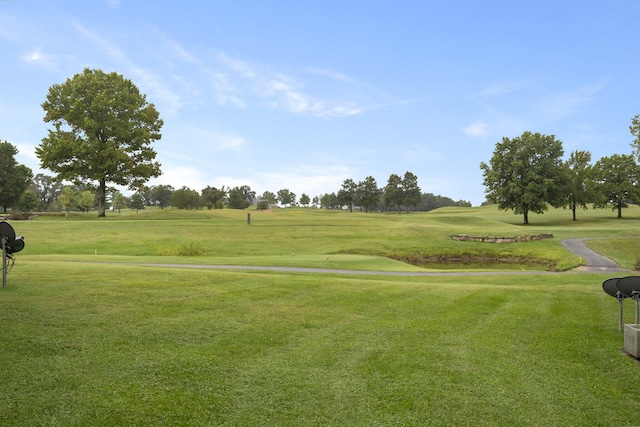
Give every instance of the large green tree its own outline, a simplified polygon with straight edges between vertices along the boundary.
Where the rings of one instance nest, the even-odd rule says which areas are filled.
[[[51,86],[42,107],[45,112],[44,122],[53,124],[53,129],[48,130],[48,135],[36,149],[42,167],[57,173],[59,178],[79,182],[88,181],[97,185],[98,207],[98,217],[105,216],[105,204],[107,183],[127,186],[133,190],[140,189],[147,180],[160,175],[160,165],[155,159],[156,153],[149,144],[161,137],[160,130],[163,124],[154,105],[147,102],[146,98],[131,81],[114,72],[107,74],[100,70],[85,69],[82,74],[77,74],[63,83]]]
[[[223,185],[220,189],[214,187],[208,186],[201,190],[201,197],[204,204],[208,209],[222,209],[226,200],[227,200],[229,190]]]
[[[418,179],[416,175],[411,172],[407,171],[404,176],[402,180],[403,194],[403,204],[408,212],[409,208],[414,208],[420,204],[421,200],[421,190],[418,184]]]
[[[227,206],[232,209],[244,209],[249,207],[249,203],[243,196],[243,191],[241,187],[235,187],[229,190],[228,195]]]
[[[176,208],[189,210],[199,208],[201,200],[200,195],[196,191],[185,186],[172,192],[171,201],[171,205]]]
[[[344,206],[348,206],[350,212],[353,212],[353,207],[357,200],[357,191],[358,186],[354,180],[350,178],[343,180],[341,188],[338,192],[337,195],[340,204]]]
[[[577,221],[576,214],[577,208],[587,209],[589,203],[594,201],[592,191],[593,187],[591,183],[592,179],[591,152],[580,150],[576,150],[571,153],[569,158],[565,163],[567,175],[567,203],[572,212],[572,217],[573,221]]]
[[[33,175],[31,169],[24,165],[17,163],[15,156],[18,152],[17,147],[6,141],[0,141],[0,205],[5,213],[9,207],[16,207],[19,203],[21,196],[27,189],[31,183]]]
[[[388,179],[387,184],[384,189],[384,202],[387,207],[396,206],[400,213],[404,198],[402,179],[399,175],[395,174],[391,174]]]
[[[384,202],[387,207],[396,206],[399,212],[400,212],[404,206],[409,212],[410,209],[419,205],[421,196],[421,190],[418,184],[418,179],[416,175],[408,171],[404,175],[404,177],[394,174],[390,175],[387,184],[384,189]]]
[[[151,187],[149,193],[149,201],[163,209],[171,204],[171,197],[174,190],[173,186],[169,185],[157,185]]]
[[[35,193],[40,205],[39,208],[42,211],[48,211],[49,207],[53,204],[62,187],[62,183],[54,178],[50,176],[42,174],[36,174],[32,181],[30,188]]]
[[[548,205],[559,207],[565,205],[566,185],[567,177],[562,160],[564,152],[561,141],[557,140],[554,135],[545,135],[526,131],[521,136],[511,139],[504,137],[501,142],[497,143],[489,163],[481,162],[480,167],[483,171],[485,190],[488,200],[498,204],[500,210],[513,210],[515,214],[523,214],[524,224],[529,224],[528,213],[543,213],[548,209]]]
[[[274,193],[269,191],[265,191],[260,197],[261,200],[267,202],[269,206],[274,205],[277,203],[277,197]]]
[[[379,203],[381,194],[381,190],[378,188],[376,180],[371,176],[367,176],[364,180],[359,182],[357,191],[358,195],[357,199],[361,207],[365,208],[365,212],[369,212],[373,210]]]
[[[622,155],[614,154],[614,155],[602,158],[595,163],[593,167],[593,174],[598,195],[594,204],[594,207],[604,208],[610,206],[617,211],[617,217],[622,219],[622,209],[628,207],[629,203],[638,203],[640,200],[640,169],[632,155]]]
[[[284,206],[288,205],[292,205],[295,203],[296,199],[296,195],[288,189],[284,188],[286,189],[281,189],[277,191],[277,198],[280,203]]]
[[[307,208],[311,201],[311,200],[309,196],[305,193],[303,193],[300,198],[299,203]]]

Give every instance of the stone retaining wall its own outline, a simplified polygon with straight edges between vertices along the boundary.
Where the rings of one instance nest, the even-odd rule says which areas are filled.
[[[485,242],[494,243],[504,243],[523,242],[532,241],[550,238],[555,237],[551,234],[541,234],[521,236],[510,237],[492,236],[472,236],[464,234],[457,234],[451,236],[454,240],[461,241]]]

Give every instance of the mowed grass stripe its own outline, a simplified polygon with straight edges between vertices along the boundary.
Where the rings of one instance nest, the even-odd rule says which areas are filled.
[[[640,422],[639,385],[633,378],[640,366],[621,354],[622,336],[617,330],[617,303],[599,287],[605,275],[506,276],[428,278],[330,277],[319,274],[244,273],[47,262],[24,260],[11,272],[9,286],[0,293],[2,326],[0,423],[18,425],[527,425],[631,425]],[[626,321],[633,320],[631,306],[627,304]]]

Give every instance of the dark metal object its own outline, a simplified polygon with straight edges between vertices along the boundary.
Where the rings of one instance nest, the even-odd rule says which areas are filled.
[[[6,260],[11,260],[13,266],[13,259],[12,254],[20,251],[24,248],[25,244],[22,236],[16,236],[14,229],[7,221],[0,221],[0,240],[2,252],[2,288],[6,287],[6,278],[9,268]]]
[[[623,329],[623,307],[622,302],[627,296],[618,290],[617,285],[619,278],[611,278],[604,281],[602,285],[604,290],[607,294],[616,298],[618,302],[619,308],[619,330],[622,331]]]
[[[635,324],[638,324],[639,320],[639,311],[640,289],[640,276],[630,276],[619,279],[616,285],[617,289],[624,295],[633,299],[635,303]]]

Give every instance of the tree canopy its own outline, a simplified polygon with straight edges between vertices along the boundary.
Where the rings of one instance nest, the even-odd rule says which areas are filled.
[[[156,152],[150,147],[150,143],[161,138],[160,130],[163,124],[154,105],[147,102],[145,97],[131,81],[114,72],[107,74],[100,70],[85,69],[82,74],[77,74],[63,83],[51,86],[42,107],[45,112],[44,121],[54,125],[36,149],[42,167],[57,173],[59,178],[74,181],[89,181],[97,184],[98,194],[98,216],[105,216],[106,183],[128,186],[132,190],[139,189],[149,178],[160,176],[160,164],[155,160]]]
[[[559,207],[565,205],[566,183],[567,178],[562,159],[564,152],[561,141],[557,140],[554,135],[545,135],[526,131],[521,136],[511,139],[504,137],[501,142],[497,143],[493,155],[488,164],[481,162],[480,167],[483,171],[485,190],[488,199],[498,204],[498,208],[502,210],[512,209],[515,214],[522,214],[524,218],[524,223],[528,224],[528,212],[543,213],[548,209],[548,205]]]
[[[24,165],[16,163],[15,156],[18,152],[17,147],[6,141],[0,141],[0,205],[6,213],[8,207],[13,207],[18,205],[21,197],[30,184],[33,176],[31,169]]]
[[[640,170],[632,155],[622,155],[614,154],[614,155],[602,158],[594,164],[594,178],[597,184],[598,192],[594,206],[602,208],[609,206],[616,210],[618,218],[622,218],[622,209],[628,207],[628,203],[637,203],[640,199]]]
[[[571,153],[567,162],[565,163],[567,175],[567,203],[572,212],[572,219],[576,222],[576,209],[580,207],[586,210],[589,203],[593,201],[591,179],[592,181],[591,153],[587,151],[576,150]]]

